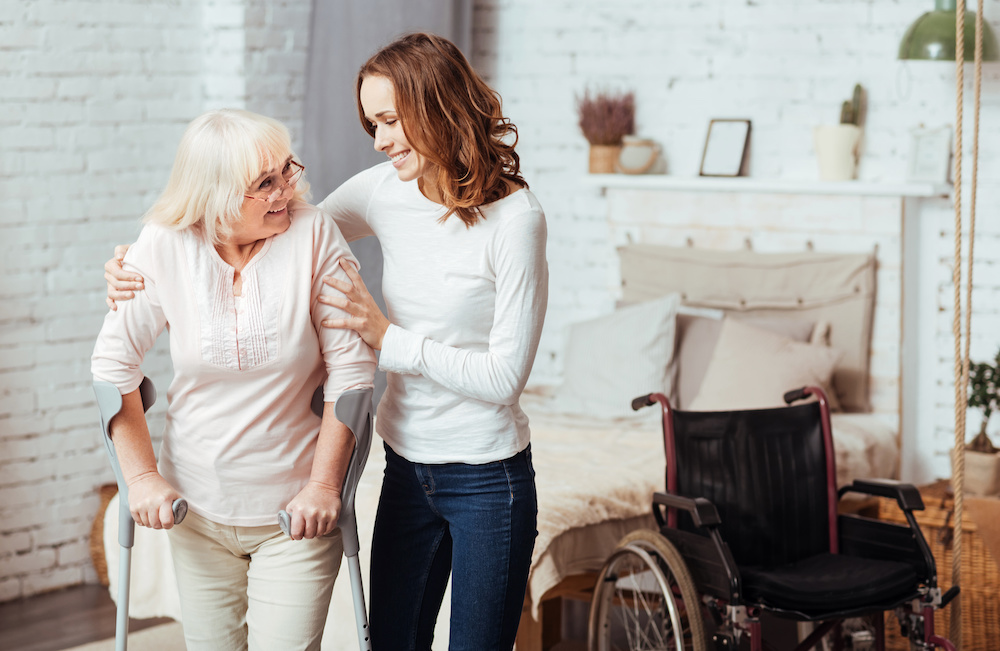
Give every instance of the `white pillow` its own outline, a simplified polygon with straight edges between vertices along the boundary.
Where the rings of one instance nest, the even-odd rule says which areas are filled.
[[[832,408],[836,408],[835,397],[830,389],[833,370],[842,353],[829,347],[799,342],[731,318],[726,318],[723,322],[719,338],[698,393],[689,406],[689,410],[700,411],[754,409],[784,406],[783,397],[785,392],[805,386],[820,386],[828,396]]]
[[[675,322],[680,300],[678,294],[671,294],[651,301],[630,305],[600,318],[574,324],[570,328],[567,340],[562,383],[555,392],[556,403],[560,411],[603,417],[622,417],[632,415],[631,399],[653,392],[670,393],[674,379],[671,374],[675,335]]]

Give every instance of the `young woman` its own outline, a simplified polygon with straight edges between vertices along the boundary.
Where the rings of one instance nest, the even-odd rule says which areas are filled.
[[[382,315],[354,268],[343,266],[347,277],[325,281],[338,292],[319,299],[349,314],[322,322],[328,328],[356,330],[371,347],[381,350],[379,366],[388,372],[388,387],[379,405],[376,429],[385,442],[386,468],[371,554],[371,632],[375,649],[430,649],[434,625],[451,572],[452,580],[450,647],[455,650],[511,649],[516,635],[536,532],[536,504],[527,419],[517,403],[535,357],[547,301],[546,229],[543,211],[519,173],[515,128],[502,114],[499,96],[486,85],[451,41],[428,34],[409,34],[381,50],[360,69],[356,91],[362,125],[390,160],[356,175],[318,205],[335,220],[349,241],[371,234],[378,236],[384,255],[383,291],[388,314]],[[110,299],[127,299],[133,274],[122,274],[113,260],[106,265]]]
[[[308,186],[297,182],[303,169],[293,158],[287,130],[276,121],[244,111],[224,110],[208,112],[190,123],[181,141],[167,188],[145,217],[146,225],[125,258],[123,268],[144,278],[144,291],[107,315],[94,351],[92,367],[95,378],[114,383],[123,394],[123,409],[111,424],[111,434],[129,490],[129,506],[137,524],[169,530],[188,650],[318,649],[343,548],[339,535],[322,537],[334,529],[341,507],[340,491],[355,438],[334,416],[333,403],[344,389],[371,385],[375,365],[374,352],[353,332],[322,329],[319,321],[339,312],[317,303],[324,274],[347,278],[340,265],[356,263],[335,224],[301,199]],[[169,388],[166,427],[158,467],[138,393],[143,356],[167,326],[175,376]],[[183,525],[174,528],[170,502],[183,495],[191,509]],[[318,386],[323,386],[326,406],[322,420],[311,412],[311,399]],[[292,540],[280,531],[276,516],[281,508],[292,514]]]

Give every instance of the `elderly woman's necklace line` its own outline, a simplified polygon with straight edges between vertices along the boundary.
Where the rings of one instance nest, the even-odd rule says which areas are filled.
[[[256,253],[260,250],[260,246],[264,241],[264,239],[257,239],[250,247],[246,253],[240,253],[238,259],[231,262],[227,255],[223,254],[223,251],[219,251],[220,258],[227,264],[234,268],[237,273],[243,270]]]

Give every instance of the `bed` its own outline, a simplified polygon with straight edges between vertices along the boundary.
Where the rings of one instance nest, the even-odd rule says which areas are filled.
[[[839,484],[845,484],[858,477],[895,477],[898,468],[897,413],[870,411],[867,380],[876,261],[873,255],[719,253],[664,247],[639,246],[622,248],[622,307],[613,314],[571,327],[564,361],[565,379],[559,387],[531,387],[520,401],[530,419],[539,508],[539,524],[517,649],[541,649],[546,605],[597,570],[621,536],[638,527],[651,527],[650,496],[663,485],[663,446],[657,409],[633,413],[620,399],[658,390],[669,394],[680,407],[689,409],[708,394],[702,390],[720,367],[732,368],[732,360],[719,352],[727,346],[746,347],[747,342],[731,335],[729,323],[738,322],[739,332],[766,330],[785,342],[783,350],[806,351],[823,361],[828,388],[843,409],[832,416]],[[165,534],[137,527],[130,611],[134,617],[180,617]],[[377,438],[357,498],[363,576],[367,577],[368,551],[384,460]],[[323,644],[324,651],[357,649],[347,571],[337,580]],[[113,499],[105,519],[104,538],[111,594],[117,595],[117,502]],[[433,649],[447,649],[448,597],[440,617]],[[817,370],[805,363],[806,378]],[[766,384],[754,376],[753,385]]]

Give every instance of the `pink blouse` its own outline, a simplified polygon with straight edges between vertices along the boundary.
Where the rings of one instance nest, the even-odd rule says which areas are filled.
[[[160,473],[186,498],[192,511],[217,523],[244,526],[275,525],[277,512],[308,482],[321,420],[310,409],[312,394],[322,384],[326,402],[333,402],[345,389],[371,385],[375,366],[375,354],[354,331],[321,328],[321,320],[344,315],[341,311],[316,301],[325,274],[347,280],[338,260],[345,257],[357,264],[337,226],[311,205],[295,203],[288,231],[270,238],[242,271],[242,297],[233,296],[234,269],[223,261],[213,246],[194,229],[176,231],[148,224],[125,256],[124,267],[144,277],[145,290],[107,314],[91,360],[94,378],[114,383],[124,395],[136,389],[144,376],[139,365],[165,326],[168,331],[174,376],[167,391],[168,409],[159,463]]]

